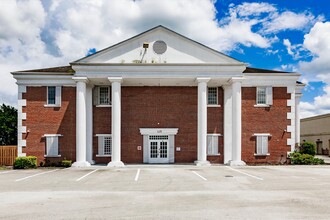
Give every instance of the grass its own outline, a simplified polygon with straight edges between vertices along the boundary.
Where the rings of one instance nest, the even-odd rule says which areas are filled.
[[[0,170],[7,170],[8,168],[4,166],[0,166]]]

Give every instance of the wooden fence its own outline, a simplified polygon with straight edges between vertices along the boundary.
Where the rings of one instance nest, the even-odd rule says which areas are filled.
[[[7,166],[12,166],[14,163],[15,159],[17,156],[17,146],[0,146],[0,166],[6,165]]]

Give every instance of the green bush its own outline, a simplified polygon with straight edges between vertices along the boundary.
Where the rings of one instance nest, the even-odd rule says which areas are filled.
[[[316,153],[316,147],[314,143],[309,142],[305,142],[301,145],[299,153],[300,152],[302,154],[308,154],[314,156]]]
[[[14,165],[14,169],[21,169],[36,168],[37,166],[37,157],[33,156],[25,156],[21,157],[17,157],[15,160]]]
[[[71,167],[72,163],[72,161],[70,160],[62,160],[61,162],[61,166],[64,167]]]
[[[316,158],[312,155],[306,154],[302,154],[298,152],[294,152],[289,155],[289,156],[291,160],[291,164],[302,165],[311,165],[324,164],[324,160],[322,159]]]

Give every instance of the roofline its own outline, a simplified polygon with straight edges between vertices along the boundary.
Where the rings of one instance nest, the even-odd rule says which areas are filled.
[[[245,63],[235,64],[231,64],[213,63],[90,63],[72,62],[74,63],[70,63],[70,65],[75,66],[246,66],[246,64]]]
[[[162,28],[179,36],[190,41],[206,48],[214,52],[227,57],[241,63],[243,63],[243,62],[227,55],[214,49],[203,44],[185,36],[170,29],[162,25],[157,25],[159,26],[154,27],[143,32],[127,39],[111,46],[103,49],[91,55],[86,56],[70,63],[71,64],[78,63],[82,60],[89,57],[99,54],[109,49],[113,48],[133,39],[143,35],[154,30],[159,29],[157,28]]]
[[[318,115],[305,118],[301,119],[301,121],[310,121],[314,120],[319,119],[330,117],[330,113],[325,114],[319,115]]]

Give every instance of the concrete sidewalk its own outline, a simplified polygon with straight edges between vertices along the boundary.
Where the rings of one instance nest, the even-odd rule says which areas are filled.
[[[323,159],[325,163],[326,164],[330,164],[330,156],[324,155],[315,155],[316,158]]]

